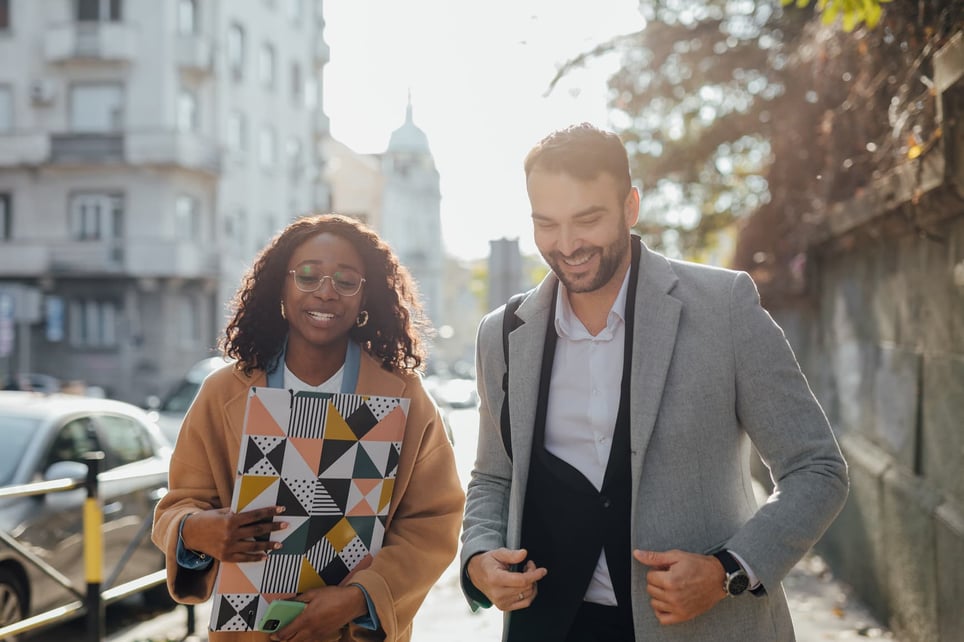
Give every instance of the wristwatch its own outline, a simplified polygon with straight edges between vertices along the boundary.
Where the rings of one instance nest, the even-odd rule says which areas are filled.
[[[732,554],[725,550],[721,550],[712,554],[721,562],[725,572],[725,578],[723,588],[728,595],[734,597],[742,594],[749,588],[749,577],[746,572]]]

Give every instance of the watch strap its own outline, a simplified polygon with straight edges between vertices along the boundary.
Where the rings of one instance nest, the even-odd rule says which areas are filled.
[[[734,573],[742,569],[742,567],[732,554],[726,550],[721,550],[713,553],[713,554],[721,563],[727,575]]]
[[[733,555],[728,551],[723,549],[712,554],[718,559],[723,567],[725,572],[724,589],[729,596],[736,596],[742,594],[749,588],[749,577],[746,571]],[[731,583],[735,575],[742,575],[744,586],[735,591],[731,590]]]

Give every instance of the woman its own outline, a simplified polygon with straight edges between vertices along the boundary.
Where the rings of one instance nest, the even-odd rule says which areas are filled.
[[[369,567],[354,574],[347,586],[328,586],[302,592],[296,599],[308,603],[303,613],[271,639],[310,640],[410,640],[415,611],[456,553],[464,496],[439,412],[422,386],[417,372],[424,358],[420,328],[421,310],[412,280],[385,243],[361,223],[335,214],[303,217],[290,224],[260,254],[235,297],[235,312],[221,341],[222,351],[237,362],[212,373],[204,382],[179,432],[170,468],[170,491],[157,505],[152,539],[166,553],[168,587],[173,597],[184,604],[198,603],[210,598],[219,562],[259,561],[280,545],[264,536],[287,526],[275,519],[276,507],[233,513],[230,509],[248,390],[253,385],[410,398],[410,404],[383,544]],[[210,641],[268,640],[268,633],[210,632]]]

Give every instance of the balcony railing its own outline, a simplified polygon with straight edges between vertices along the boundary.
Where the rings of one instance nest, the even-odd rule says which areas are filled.
[[[48,27],[44,36],[44,51],[45,61],[49,63],[59,63],[74,60],[99,60],[117,62],[129,62],[134,59],[136,52],[137,35],[136,30],[132,25],[116,22],[75,22]]]
[[[50,135],[50,153],[49,162],[56,164],[91,164],[124,162],[124,135],[120,133],[74,133],[54,134]]]
[[[168,130],[94,133],[75,133],[0,135],[0,167],[25,164],[86,165],[109,164],[154,165],[177,167],[212,174],[220,174],[222,165],[220,146],[214,141],[193,134]]]
[[[178,64],[181,68],[199,73],[210,73],[213,67],[213,47],[210,39],[200,35],[179,35],[177,41],[176,55]]]
[[[214,174],[220,173],[222,164],[220,146],[214,141],[189,132],[163,131],[134,131],[127,134],[125,142],[125,158],[128,163],[140,165],[145,164],[172,165]]]
[[[193,241],[179,240],[133,239],[125,245],[126,263],[126,274],[137,277],[162,277],[193,278],[216,277],[218,270],[218,257],[214,246]]]
[[[46,162],[50,154],[50,137],[43,133],[37,132],[5,132],[0,134],[0,167],[8,167],[26,165],[38,165]]]
[[[176,278],[190,279],[216,277],[218,269],[218,258],[215,248],[195,241],[144,239],[133,240],[39,241],[10,243],[0,242],[0,274],[5,276],[86,275],[122,275],[138,277]]]

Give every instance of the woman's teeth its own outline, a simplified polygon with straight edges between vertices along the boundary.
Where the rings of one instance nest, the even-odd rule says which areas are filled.
[[[305,313],[311,318],[315,320],[326,321],[334,319],[334,314],[328,313],[310,312]]]

